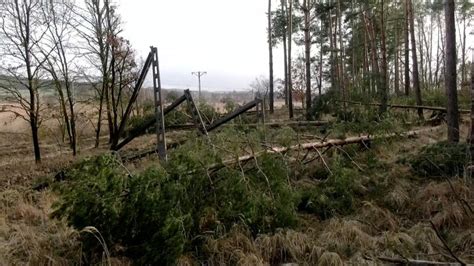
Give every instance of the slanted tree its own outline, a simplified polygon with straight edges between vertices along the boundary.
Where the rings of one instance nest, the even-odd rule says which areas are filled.
[[[445,0],[445,19],[446,35],[445,56],[446,60],[445,83],[446,93],[448,98],[447,105],[447,114],[448,136],[448,141],[453,142],[459,142],[459,117],[457,93],[456,49],[456,41],[455,18],[455,5],[454,0]]]

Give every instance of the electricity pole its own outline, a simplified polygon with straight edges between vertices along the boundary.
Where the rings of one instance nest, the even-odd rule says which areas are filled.
[[[198,77],[199,91],[199,100],[201,100],[201,77],[205,75],[206,74],[208,73],[204,71],[196,71],[198,72],[193,72],[190,74],[194,75]]]

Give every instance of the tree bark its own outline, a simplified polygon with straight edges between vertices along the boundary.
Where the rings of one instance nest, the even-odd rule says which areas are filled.
[[[400,48],[399,50],[400,42],[399,34],[399,30],[397,27],[396,31],[395,44],[395,49],[394,68],[394,87],[395,95],[399,96],[400,94],[400,75],[399,71],[400,69],[399,62]]]
[[[425,40],[424,41],[424,36],[423,32],[424,28],[424,23],[423,18],[421,18],[417,20],[418,22],[419,27],[418,34],[418,44],[420,63],[419,65],[420,69],[420,89],[422,88],[424,89],[426,84],[425,83],[425,77],[426,79],[424,63],[425,62],[423,44]]]
[[[447,110],[448,137],[448,141],[453,142],[459,142],[459,115],[457,107],[458,103],[457,99],[456,74],[456,42],[455,19],[455,5],[454,0],[445,0],[445,16],[446,38],[446,51],[445,49],[446,59],[445,84],[448,99]]]
[[[94,147],[97,148],[99,147],[100,141],[100,135],[102,122],[103,104],[104,94],[105,90],[102,88],[99,93],[99,106],[97,123],[96,130],[95,144]]]
[[[472,52],[471,71],[471,88],[470,92],[471,102],[471,110],[470,117],[471,115],[470,135],[469,134],[468,142],[470,145],[471,165],[473,165],[474,163],[474,51]]]
[[[335,44],[333,38],[333,25],[332,27],[333,22],[332,17],[332,13],[330,9],[329,14],[329,33],[330,53],[330,75],[331,87],[333,90],[336,86],[336,79],[337,73],[335,69],[336,62],[335,57],[335,51],[334,53],[335,48]]]
[[[366,30],[369,38],[370,47],[372,70],[372,79],[375,80],[376,88],[377,86],[377,91],[380,91],[382,85],[381,83],[378,54],[377,49],[375,32],[373,24],[373,22],[366,14],[365,19]]]
[[[319,75],[318,90],[318,94],[320,98],[322,94],[322,90],[323,66],[323,45],[324,41],[322,36],[321,35],[320,39],[319,64]],[[322,32],[323,26],[323,22],[321,17],[320,25],[320,29]]]
[[[466,31],[467,27],[466,22],[466,15],[467,14],[463,13],[463,19],[462,17],[463,26],[463,30],[461,40],[461,84],[465,84],[467,82],[467,78],[466,59]]]

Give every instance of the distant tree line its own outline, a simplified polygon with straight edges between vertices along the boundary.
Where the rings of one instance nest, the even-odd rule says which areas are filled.
[[[473,29],[474,3],[468,0],[435,0],[423,1],[401,0],[280,0],[276,1],[268,0],[268,26],[270,95],[274,98],[273,55],[276,48],[282,49],[284,57],[284,76],[282,80],[285,102],[289,110],[289,117],[293,118],[293,95],[300,95],[304,89],[304,101],[308,120],[313,97],[329,90],[334,90],[342,102],[342,107],[345,112],[347,96],[356,94],[367,99],[377,100],[381,103],[379,113],[384,113],[387,109],[387,103],[391,96],[414,95],[417,105],[423,105],[422,91],[445,89],[448,96],[448,124],[451,131],[458,131],[457,118],[457,87],[469,87],[468,72],[469,68],[467,34]],[[304,51],[299,57],[293,58],[292,43]],[[450,139],[455,140],[457,136],[450,134]],[[422,117],[422,110],[418,109],[418,114]]]

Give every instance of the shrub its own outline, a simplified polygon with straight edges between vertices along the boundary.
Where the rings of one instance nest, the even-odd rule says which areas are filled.
[[[129,135],[133,135],[137,133],[137,129],[141,128],[150,121],[156,119],[156,115],[152,110],[144,115],[130,117],[127,123],[127,128],[124,132],[122,137],[125,137]],[[166,114],[165,119],[165,127],[184,124],[191,122],[190,115],[187,115],[183,107],[179,109],[176,109]],[[153,125],[147,128],[146,132],[148,133],[157,131],[156,130],[155,122]]]
[[[324,182],[313,188],[302,191],[302,200],[299,207],[309,212],[317,215],[322,219],[327,219],[332,217],[337,214],[343,215],[350,214],[354,208],[354,178],[356,174],[355,170],[340,167],[333,167],[336,171]]]
[[[211,105],[206,103],[206,102],[201,101],[198,105],[198,108],[204,122],[205,123],[212,124],[212,122],[213,122],[221,116],[217,110],[212,106]]]
[[[417,154],[412,157],[409,161],[410,166],[414,173],[424,177],[437,178],[449,176],[462,175],[465,166],[469,161],[469,149],[467,143],[452,143],[444,141],[426,146]]]
[[[124,132],[122,137],[127,137],[125,136],[136,134],[137,130],[137,128],[141,128],[142,127],[149,121],[153,119],[155,119],[155,114],[151,112],[141,116],[133,116],[128,119],[126,130]],[[147,132],[151,132],[153,131],[155,127],[153,126],[147,130]]]
[[[103,237],[110,249],[110,244],[115,244],[116,247],[124,246],[126,255],[140,262],[155,263],[173,263],[172,259],[181,254],[185,244],[186,236],[186,230],[189,226],[190,222],[189,216],[182,213],[180,207],[175,205],[176,199],[167,191],[163,192],[163,186],[169,178],[163,169],[150,169],[139,175],[130,176],[120,169],[120,165],[113,155],[105,155],[86,160],[68,172],[69,183],[60,187],[61,201],[55,204],[54,217],[66,217],[70,224],[79,229],[89,226],[95,226]],[[89,258],[94,261],[94,252],[101,249],[96,240],[91,236],[87,236],[84,240],[85,251],[89,251]],[[171,185],[166,190],[174,189]]]
[[[316,96],[313,98],[310,112],[311,116],[312,117],[316,119],[320,119],[323,114],[327,114],[333,111],[332,105],[334,105],[334,104],[332,100],[336,98],[335,92],[331,91],[325,93],[320,96]]]
[[[118,253],[122,249],[122,254],[141,264],[173,264],[179,256],[187,252],[199,251],[202,245],[200,235],[219,232],[236,224],[242,224],[250,229],[254,235],[273,231],[277,228],[291,226],[296,223],[296,207],[298,198],[287,184],[287,172],[282,161],[274,155],[265,155],[258,160],[258,167],[247,168],[245,172],[225,167],[210,174],[204,166],[219,162],[220,158],[205,145],[205,141],[197,141],[192,148],[185,145],[170,155],[170,161],[162,168],[151,168],[142,173],[129,175],[113,155],[105,155],[86,160],[67,173],[69,181],[58,188],[62,199],[55,205],[54,217],[66,217],[70,224],[79,229],[93,225],[101,233],[112,252]],[[102,249],[92,237],[86,237],[84,241],[85,250],[89,252],[89,260],[93,263]]]

